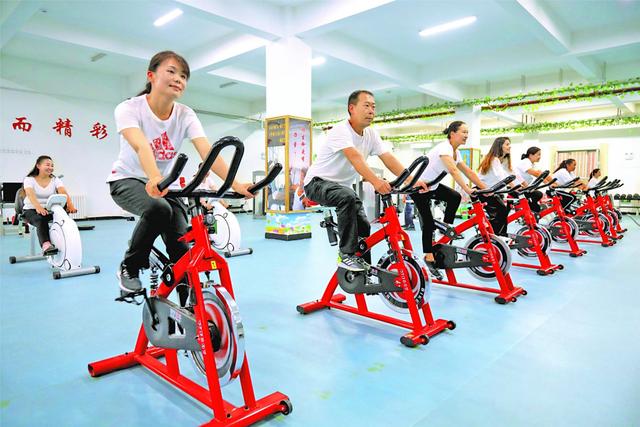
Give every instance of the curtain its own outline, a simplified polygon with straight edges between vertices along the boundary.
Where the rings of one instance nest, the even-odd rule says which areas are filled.
[[[576,169],[574,172],[577,177],[588,179],[591,171],[599,166],[599,151],[594,149],[592,150],[560,151],[557,152],[556,161],[557,162],[553,169],[554,170],[559,166],[561,162],[567,159],[576,159]]]

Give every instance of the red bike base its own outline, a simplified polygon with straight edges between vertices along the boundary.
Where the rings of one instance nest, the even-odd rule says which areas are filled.
[[[215,410],[210,391],[180,374],[177,356],[177,350],[157,348],[152,346],[147,348],[140,354],[130,352],[92,363],[88,365],[89,372],[92,377],[98,377],[114,371],[125,369],[138,365],[142,365],[192,397],[213,410]],[[288,405],[288,397],[281,392],[275,392],[258,400],[245,398],[246,406],[235,406],[223,399],[222,400],[225,416],[217,416],[201,426],[248,426],[270,415],[278,413],[288,414],[291,409]],[[166,364],[161,363],[158,359],[165,357]],[[243,383],[247,380],[241,375],[241,380]],[[245,366],[247,361],[245,357]]]
[[[524,263],[520,263],[512,262],[512,266],[522,267],[523,268],[536,269],[536,273],[542,276],[549,275],[553,274],[556,270],[563,270],[564,266],[561,264],[551,264],[546,266],[531,264]]]
[[[566,249],[555,248],[551,248],[551,252],[565,253],[569,254],[570,257],[579,257],[584,255],[588,252],[586,250],[578,249],[574,250]],[[575,243],[576,242],[572,240],[572,242],[574,242]]]
[[[458,282],[456,277],[452,270],[445,270],[448,279],[442,281],[434,279],[433,283],[449,286],[480,291],[490,293],[494,293],[499,294],[493,299],[500,304],[505,304],[517,301],[517,297],[521,295],[527,295],[527,291],[521,287],[514,286],[509,274],[503,276],[499,268],[496,272],[498,282],[505,285],[498,288],[492,288],[462,283]]]
[[[296,308],[300,314],[306,314],[326,308],[328,309],[333,308],[394,325],[411,331],[401,337],[401,343],[406,346],[413,347],[420,344],[425,345],[428,343],[430,338],[447,329],[453,330],[456,326],[454,322],[441,319],[434,320],[426,303],[422,309],[423,315],[427,321],[425,325],[420,322],[417,324],[381,314],[369,311],[367,307],[365,299],[362,295],[355,295],[357,307],[347,305],[343,303],[346,299],[346,295],[338,293],[334,294],[328,299],[322,299],[298,305]],[[333,279],[337,281],[335,274]]]

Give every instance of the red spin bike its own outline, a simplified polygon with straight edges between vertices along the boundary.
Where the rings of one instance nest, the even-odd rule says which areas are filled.
[[[243,142],[233,137],[225,137],[215,143],[193,180],[182,190],[169,192],[168,197],[188,197],[191,222],[190,230],[179,239],[190,244],[188,252],[173,264],[154,247],[149,264],[162,269],[160,286],[152,281],[150,296],[144,290],[116,299],[121,301],[138,303],[136,297],[144,297],[143,322],[133,351],[88,364],[90,376],[96,377],[118,370],[142,365],[185,393],[213,410],[213,417],[205,426],[247,426],[276,413],[290,414],[292,406],[287,396],[278,391],[256,400],[249,369],[249,363],[244,350],[244,330],[238,308],[236,304],[228,265],[225,259],[213,249],[209,236],[215,229],[215,215],[203,215],[200,203],[200,197],[243,198],[239,193],[227,192],[237,172],[244,150]],[[218,191],[195,191],[224,147],[235,148],[227,177]],[[206,378],[206,387],[181,374],[178,359],[178,350],[189,352],[195,366]],[[222,387],[236,378],[240,379],[244,404],[237,407],[222,398]],[[170,174],[157,187],[162,190],[178,178],[187,161],[186,155],[180,153]],[[272,181],[283,167],[277,163],[264,178],[249,189],[254,194]],[[181,298],[180,306],[167,299],[179,284],[184,288],[185,283],[188,287],[188,303]],[[211,271],[218,271],[219,283],[209,280]],[[206,283],[202,283],[200,273],[207,275]],[[164,356],[166,363],[158,361]]]
[[[549,175],[549,171],[544,171],[532,182],[527,187],[521,188],[509,189],[507,193],[517,198],[515,202],[508,201],[508,204],[514,208],[514,212],[508,216],[507,224],[520,219],[524,222],[524,226],[516,232],[514,236],[509,236],[514,238],[515,244],[513,247],[522,257],[537,257],[539,261],[539,265],[515,262],[512,265],[525,268],[536,269],[536,273],[543,276],[552,274],[557,270],[561,270],[565,267],[561,264],[553,264],[548,255],[551,249],[552,241],[552,237],[548,230],[538,223],[534,214],[530,207],[529,202],[525,195],[530,192],[541,189],[550,185],[555,182],[555,179],[544,185],[544,179]]]
[[[621,227],[622,214],[620,210],[614,207],[612,198],[608,193],[608,191],[622,187],[624,185],[618,178],[596,189],[596,203],[600,208],[602,212],[607,212],[608,216],[611,220],[612,232],[616,234],[618,240],[622,238],[627,230]]]
[[[549,206],[541,210],[540,215],[541,219],[555,213],[555,216],[546,226],[550,233],[552,239],[556,242],[569,244],[569,249],[555,248],[550,249],[554,252],[565,253],[572,257],[582,256],[588,252],[580,248],[576,240],[579,230],[579,225],[570,217],[565,212],[561,203],[561,198],[558,193],[565,189],[570,189],[580,185],[580,178],[576,178],[561,186],[551,187],[546,191],[550,202]]]
[[[613,246],[617,241],[618,235],[611,225],[613,221],[608,212],[601,212],[601,207],[596,200],[598,190],[606,185],[606,181],[608,177],[605,176],[600,182],[593,187],[584,191],[585,198],[583,204],[571,212],[571,206],[566,207],[564,211],[569,211],[569,215],[575,220],[579,227],[580,234],[584,234],[593,237],[600,237],[595,239],[576,239],[576,241],[586,243],[599,244],[604,247]]]
[[[511,255],[509,246],[495,234],[484,210],[485,203],[480,199],[500,190],[516,179],[513,174],[489,188],[484,190],[478,190],[471,194],[472,207],[469,211],[471,217],[454,227],[434,219],[435,226],[445,235],[437,241],[433,248],[434,252],[435,266],[440,269],[445,269],[446,275],[446,280],[433,280],[434,283],[498,294],[494,299],[498,304],[506,304],[510,302],[516,302],[519,295],[527,295],[527,290],[514,285],[509,272],[511,265]],[[463,283],[458,282],[453,270],[459,268],[467,268],[472,275],[482,280],[494,280],[498,281],[499,289]],[[473,227],[478,231],[462,248],[449,244],[455,239],[460,238],[463,233]]]
[[[447,329],[452,330],[457,326],[453,321],[441,319],[434,320],[429,303],[430,285],[428,270],[421,257],[415,255],[408,235],[401,227],[396,208],[392,203],[392,194],[409,193],[428,163],[428,157],[422,156],[415,160],[397,179],[390,183],[392,190],[391,194],[382,195],[383,211],[380,217],[373,222],[381,224],[381,228],[365,239],[360,239],[358,256],[367,256],[375,245],[386,242],[388,249],[376,265],[368,265],[366,272],[355,272],[339,267],[330,280],[321,299],[298,305],[296,310],[303,315],[325,308],[333,308],[403,328],[409,331],[400,338],[401,343],[411,348],[419,344],[426,345],[433,336]],[[393,310],[410,315],[410,321],[371,311],[368,307],[365,296],[379,295],[383,302]],[[330,243],[334,247],[337,243],[337,225],[333,219],[331,211],[327,209],[325,219],[320,225],[327,230]],[[338,285],[344,292],[355,295],[356,306],[345,305],[346,295],[336,292]],[[410,183],[401,188],[401,186],[418,167]]]

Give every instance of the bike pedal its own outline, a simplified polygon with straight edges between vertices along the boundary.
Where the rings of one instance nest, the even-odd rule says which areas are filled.
[[[124,302],[129,304],[140,305],[144,302],[144,298],[146,295],[146,289],[142,289],[135,292],[127,292],[120,289],[120,297],[116,298],[115,297],[115,301],[120,302]],[[142,295],[143,299],[139,300],[135,298]]]

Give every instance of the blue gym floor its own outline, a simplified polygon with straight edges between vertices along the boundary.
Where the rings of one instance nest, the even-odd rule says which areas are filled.
[[[238,215],[243,231],[243,244],[254,248],[254,255],[229,259],[235,292],[246,330],[246,348],[257,397],[279,390],[289,396],[295,409],[289,416],[277,415],[259,425],[280,426],[386,426],[640,426],[640,284],[636,262],[640,259],[640,228],[627,217],[622,224],[630,229],[619,244],[611,248],[582,244],[590,253],[579,259],[552,253],[552,261],[565,264],[565,270],[543,278],[531,270],[512,268],[513,281],[530,292],[516,303],[502,306],[493,302],[493,295],[439,286],[432,289],[431,304],[435,316],[456,321],[457,328],[434,337],[428,345],[411,349],[400,344],[401,329],[334,310],[325,310],[302,316],[296,312],[295,305],[319,298],[335,267],[336,249],[328,245],[325,231],[317,226],[322,216],[314,214],[312,239],[289,242],[263,239],[264,220],[255,220],[249,215]],[[4,426],[191,426],[209,421],[211,412],[140,366],[93,379],[87,374],[87,363],[132,350],[141,321],[141,307],[113,302],[118,292],[115,273],[134,223],[122,220],[94,221],[95,230],[81,232],[85,253],[84,264],[101,266],[101,274],[53,281],[46,261],[9,265],[8,255],[27,253],[29,239],[15,236],[0,237],[1,306],[0,424]],[[223,389],[224,396],[234,404],[242,403],[238,382]],[[368,297],[371,307],[390,313],[377,297]],[[410,233],[415,246],[420,247],[419,230]],[[184,373],[193,372],[190,361],[184,360]],[[465,271],[458,276],[476,283]]]

